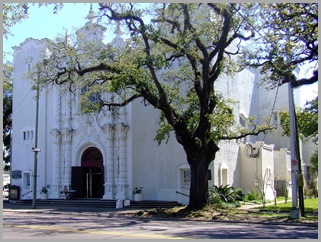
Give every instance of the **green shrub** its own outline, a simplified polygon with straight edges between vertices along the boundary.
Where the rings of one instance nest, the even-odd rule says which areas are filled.
[[[236,200],[239,201],[243,201],[244,199],[244,195],[242,189],[237,189],[236,191],[235,189],[236,196]]]
[[[244,200],[247,201],[251,201],[260,200],[261,198],[260,194],[257,192],[255,192],[252,188],[249,193],[245,194]]]
[[[237,204],[237,202],[242,200],[243,198],[242,190],[238,189],[239,190],[235,190],[234,187],[228,185],[222,186],[223,185],[219,186],[214,185],[210,190],[209,193],[209,200],[211,204],[217,204],[232,203]]]

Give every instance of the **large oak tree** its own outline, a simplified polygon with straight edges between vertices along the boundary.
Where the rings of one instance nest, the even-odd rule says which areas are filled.
[[[121,107],[139,98],[160,111],[160,125],[156,138],[160,142],[173,132],[178,143],[182,145],[186,154],[186,158],[191,170],[191,182],[189,203],[188,207],[192,209],[200,209],[208,204],[208,168],[219,149],[218,144],[220,140],[238,139],[250,135],[255,135],[272,128],[265,124],[257,125],[253,119],[249,120],[248,130],[237,126],[230,102],[220,95],[215,89],[215,82],[224,75],[226,79],[231,78],[228,73],[236,71],[236,56],[241,53],[241,43],[254,37],[254,32],[251,28],[255,18],[256,10],[253,5],[241,4],[216,4],[212,3],[204,4],[167,3],[155,4],[124,4],[100,3],[98,18],[102,21],[108,20],[113,26],[120,24],[123,28],[124,34],[130,37],[127,41],[121,42],[114,46],[89,43],[82,45],[66,37],[50,43],[51,56],[46,62],[46,72],[42,73],[41,79],[45,84],[52,83],[68,86],[71,91],[86,84],[91,87],[92,92],[113,92],[116,96],[113,102],[102,99],[96,108],[104,106],[115,107]],[[96,107],[90,106],[91,110]]]

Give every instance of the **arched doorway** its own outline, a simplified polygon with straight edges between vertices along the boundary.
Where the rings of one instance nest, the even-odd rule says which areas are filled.
[[[81,157],[81,167],[73,167],[72,172],[72,185],[77,192],[79,197],[92,198],[102,198],[104,194],[104,175],[103,158],[102,154],[98,148],[94,147],[88,147],[83,153]]]

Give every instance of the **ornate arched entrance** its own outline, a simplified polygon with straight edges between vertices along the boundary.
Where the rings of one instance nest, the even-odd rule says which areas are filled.
[[[73,167],[72,176],[72,185],[75,189],[79,197],[92,198],[102,198],[104,194],[104,175],[103,158],[102,154],[98,148],[94,147],[88,147],[83,153],[81,157],[81,167]]]

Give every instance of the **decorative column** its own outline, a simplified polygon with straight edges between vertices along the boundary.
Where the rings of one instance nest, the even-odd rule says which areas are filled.
[[[62,174],[63,174],[61,187],[66,186],[70,189],[71,181],[71,174],[72,158],[71,154],[72,144],[72,132],[73,134],[72,127],[72,96],[71,92],[67,89],[67,86],[64,86],[61,93],[62,95],[61,99],[61,103],[65,105],[61,105],[61,127],[64,127],[61,129],[62,139],[62,153],[63,151],[62,158]]]
[[[61,138],[62,136],[59,130],[57,129],[53,129],[50,133],[54,138],[54,143],[53,162],[52,166],[53,170],[53,186],[52,184],[53,197],[59,198],[60,197],[61,185]]]
[[[62,189],[62,172],[61,168],[62,164],[61,165],[62,159],[61,161],[62,155],[62,136],[61,132],[62,112],[62,87],[63,86],[59,85],[53,88],[55,101],[54,99],[55,106],[54,104],[54,113],[53,120],[55,124],[55,128],[49,133],[54,137],[53,158],[53,162],[52,166],[53,178],[52,183],[53,181],[52,187],[53,185],[52,193],[53,191],[53,197],[61,198],[60,197],[60,192]]]
[[[111,124],[106,124],[103,126],[103,130],[107,133],[107,148],[106,165],[104,166],[105,172],[104,171],[105,177],[105,182],[104,186],[105,192],[103,198],[104,199],[114,199],[114,188],[115,184],[114,173],[114,150],[115,130],[113,125]]]
[[[117,159],[117,181],[116,188],[117,190],[116,199],[126,199],[128,198],[128,194],[127,171],[127,147],[126,143],[127,139],[127,133],[129,126],[122,123],[117,125],[118,127],[117,139],[119,144],[119,151]]]
[[[63,176],[63,180],[62,178],[63,184],[61,185],[66,186],[64,185],[69,186],[71,185],[71,143],[72,131],[67,128],[64,128],[62,131],[62,137],[63,155],[62,159],[63,165],[63,171],[62,169]]]

